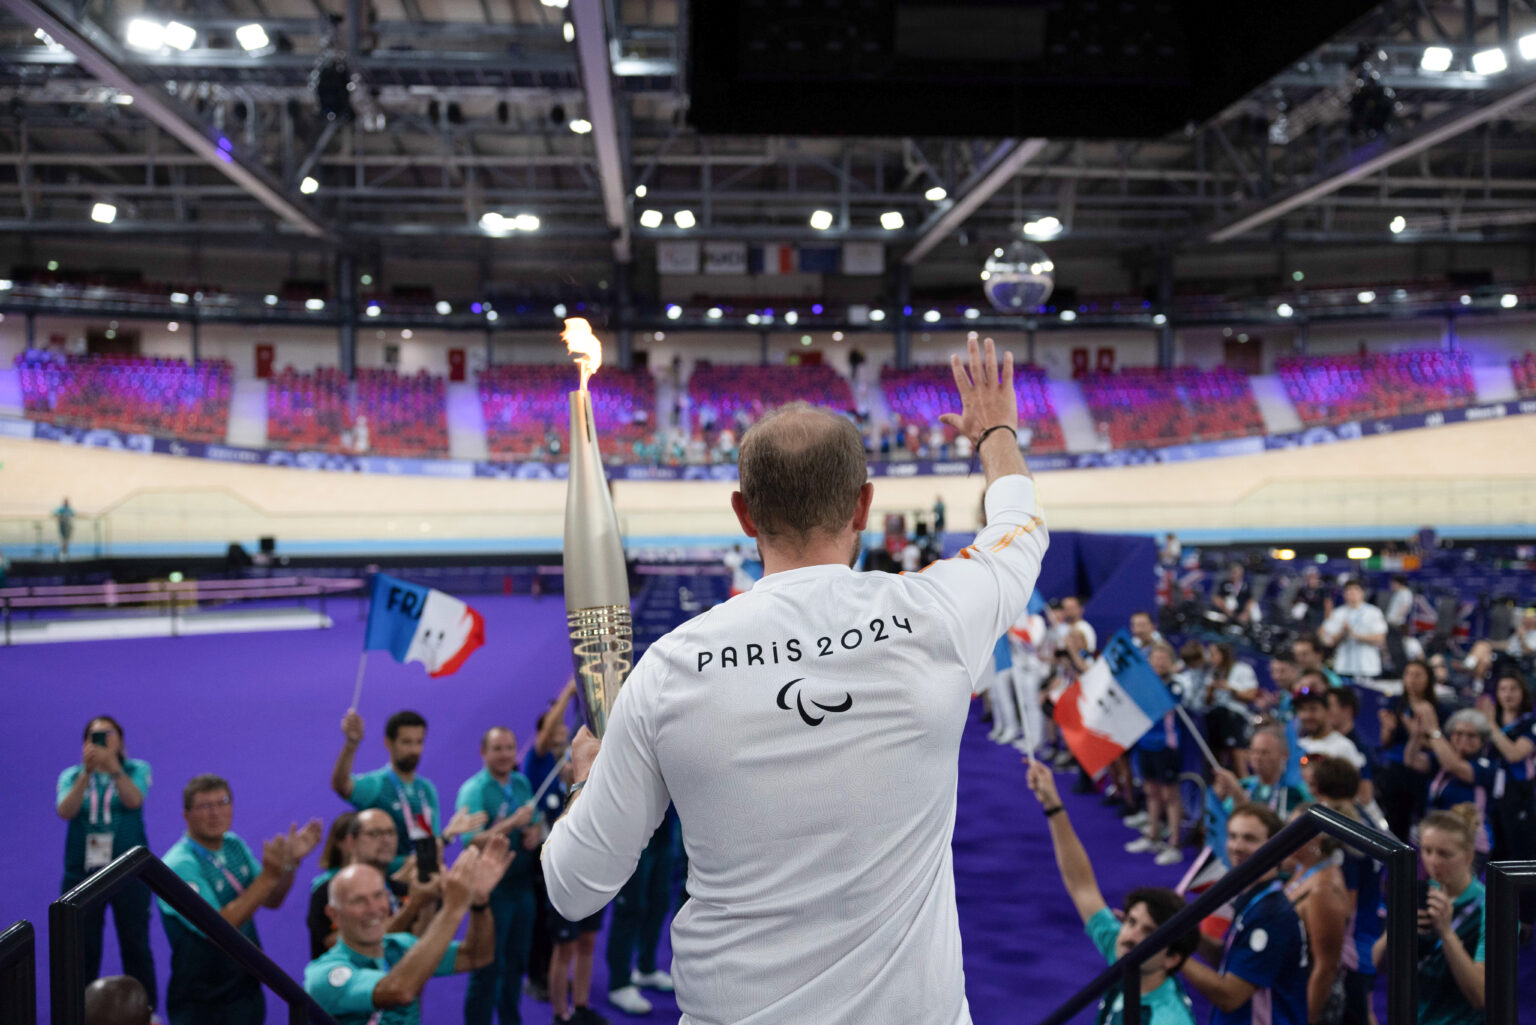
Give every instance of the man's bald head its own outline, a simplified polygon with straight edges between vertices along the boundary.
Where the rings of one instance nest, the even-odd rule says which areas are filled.
[[[132,977],[120,975],[98,978],[87,986],[85,993],[84,1018],[86,1025],[147,1025],[151,1020],[151,1011],[147,995],[142,984]]]
[[[332,906],[342,907],[354,893],[371,893],[387,887],[383,873],[373,865],[357,863],[343,868],[329,881],[328,901]]]
[[[817,535],[836,536],[849,528],[857,512],[860,492],[867,479],[867,465],[862,440],[856,427],[845,417],[800,401],[770,411],[747,431],[740,446],[739,465],[740,492],[746,511],[760,535],[770,542],[800,543]]]

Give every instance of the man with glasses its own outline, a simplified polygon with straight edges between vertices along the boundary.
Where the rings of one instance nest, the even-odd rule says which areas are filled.
[[[322,841],[322,823],[314,818],[301,830],[296,826],[263,842],[259,861],[245,842],[231,831],[232,799],[228,782],[215,774],[196,775],[183,790],[186,833],[161,859],[252,944],[261,947],[253,918],[258,908],[280,908],[293,883],[296,866]],[[162,899],[159,906],[173,955],[166,1004],[169,1025],[261,1025],[265,1019],[265,1000],[260,982],[205,937],[197,928]]]
[[[392,876],[387,872],[396,852],[397,832],[390,816],[380,809],[369,809],[357,814],[350,833],[354,844],[348,865],[364,864],[374,867],[385,877],[390,899],[388,931],[420,934],[436,910],[441,890],[441,880],[437,873],[428,881],[421,881],[415,867],[415,854],[411,855]],[[316,957],[335,944],[337,935],[335,923],[326,910],[329,898],[326,885],[320,885],[312,889],[306,921],[310,933],[312,955]]]

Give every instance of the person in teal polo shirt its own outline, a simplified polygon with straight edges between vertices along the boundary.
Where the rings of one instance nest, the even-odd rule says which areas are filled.
[[[466,848],[442,877],[442,905],[421,937],[388,931],[389,895],[383,874],[370,865],[355,864],[344,869],[330,881],[328,912],[338,926],[337,944],[306,967],[303,986],[313,999],[341,1025],[420,1025],[421,995],[429,978],[474,970],[492,962],[495,947],[489,895],[510,864],[511,852],[506,838],[496,834],[481,846]],[[470,921],[464,942],[455,942],[452,937],[468,913]]]
[[[256,947],[261,945],[253,919],[257,908],[280,908],[293,883],[296,866],[321,842],[322,823],[314,818],[300,831],[296,825],[264,842],[259,862],[246,843],[228,829],[232,823],[232,798],[228,783],[218,775],[206,774],[194,777],[182,791],[187,832],[161,859]],[[265,1019],[265,1000],[260,983],[210,941],[162,898],[158,903],[173,955],[166,1004],[169,1025],[260,1025]]]
[[[331,781],[333,790],[357,810],[379,808],[391,816],[397,828],[397,852],[392,871],[411,853],[413,841],[437,835],[439,828],[439,801],[437,789],[431,781],[416,774],[422,754],[427,727],[425,719],[414,711],[402,710],[391,716],[386,723],[384,743],[389,755],[389,764],[371,772],[358,774],[351,772],[355,755],[364,734],[364,722],[355,710],[349,710],[343,720],[344,745],[335,764]]]
[[[1144,886],[1129,892],[1122,921],[1109,909],[1096,880],[1089,857],[1071,824],[1059,795],[1051,768],[1043,762],[1032,761],[1027,774],[1027,783],[1046,814],[1060,876],[1093,944],[1106,962],[1112,964],[1156,931],[1185,905],[1183,899],[1170,890]],[[1141,1022],[1145,1025],[1195,1025],[1190,1000],[1173,975],[1196,949],[1199,934],[1193,929],[1141,965]],[[1101,1000],[1094,1025],[1119,1025],[1123,1020],[1123,987],[1117,986]]]
[[[489,895],[495,934],[495,959],[471,975],[465,1002],[465,1025],[489,1025],[494,1010],[502,1025],[520,1022],[521,980],[528,961],[536,914],[532,873],[542,837],[541,828],[533,823],[532,788],[527,778],[516,770],[518,755],[516,736],[507,727],[493,727],[483,735],[480,750],[484,767],[459,788],[454,807],[459,814],[483,813],[489,826],[465,834],[466,843],[482,846],[498,835],[508,837],[515,855],[508,869]]]
[[[150,764],[126,756],[121,725],[111,716],[98,716],[90,721],[84,730],[81,763],[67,767],[59,776],[56,791],[56,813],[68,822],[61,893],[70,891],[91,874],[136,846],[148,846],[143,817],[143,804],[151,784]],[[143,985],[151,1010],[156,1006],[157,990],[149,933],[151,892],[141,881],[130,881],[110,899],[124,973]],[[86,978],[95,979],[100,973],[105,907],[98,910],[84,929],[83,965]]]

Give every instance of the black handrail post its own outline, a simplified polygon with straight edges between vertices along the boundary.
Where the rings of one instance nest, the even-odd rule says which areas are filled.
[[[1141,1025],[1141,963],[1127,964],[1124,969],[1122,1007],[1122,1025]]]
[[[1387,940],[1383,967],[1387,984],[1387,1020],[1390,1025],[1415,1022],[1417,1018],[1417,854],[1410,848],[1391,853],[1386,860],[1386,927]]]
[[[78,906],[57,901],[49,907],[49,981],[51,1020],[54,1025],[84,1025],[84,992],[90,981],[84,977],[81,954],[85,945],[84,927],[85,910]]]
[[[1486,877],[1485,930],[1486,957],[1485,970],[1485,1011],[1487,1025],[1518,1025],[1518,915],[1520,891],[1527,888],[1536,888],[1536,861],[1521,862],[1496,862],[1488,864]]]
[[[20,920],[0,934],[0,1021],[22,1025],[37,1025],[35,929],[29,921]]]

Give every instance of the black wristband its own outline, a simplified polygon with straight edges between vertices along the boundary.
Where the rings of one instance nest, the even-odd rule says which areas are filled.
[[[480,904],[474,905],[469,909],[472,913],[484,911],[490,908],[489,900],[485,902]]]
[[[1044,815],[1047,819],[1065,811],[1064,805],[1058,804],[1058,805],[1050,809],[1044,811]]]
[[[999,430],[1009,430],[1014,436],[1017,441],[1017,433],[1016,429],[1008,425],[1000,424],[988,428],[982,432],[975,442],[975,449],[978,454],[983,443],[991,434]]]

